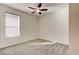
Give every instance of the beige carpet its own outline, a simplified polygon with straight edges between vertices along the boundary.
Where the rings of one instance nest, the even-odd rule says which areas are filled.
[[[1,50],[0,51],[0,55],[61,55],[65,54],[65,53],[68,48],[68,46],[63,44],[58,43],[52,44],[51,45],[50,41],[43,40],[39,39],[31,41],[30,41],[27,43],[25,43],[17,45],[11,47],[5,48]],[[49,42],[49,44],[35,44],[36,43],[42,43],[40,42],[44,43],[42,42],[46,43],[44,42]],[[33,44],[33,43],[34,43],[34,44]]]

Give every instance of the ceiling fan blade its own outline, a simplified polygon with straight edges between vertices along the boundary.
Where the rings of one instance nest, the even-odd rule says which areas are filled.
[[[31,7],[27,7],[34,10],[36,9],[32,7]]]
[[[38,13],[41,15],[41,12]]]
[[[39,9],[42,5],[42,3],[38,3],[40,4],[36,7],[39,7]]]
[[[37,11],[33,11],[32,14],[36,12]]]
[[[40,9],[40,11],[47,11],[49,9]]]

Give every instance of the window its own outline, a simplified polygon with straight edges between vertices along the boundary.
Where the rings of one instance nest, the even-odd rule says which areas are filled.
[[[6,13],[5,16],[5,36],[8,37],[16,37],[20,36],[20,16],[14,15],[15,14]]]

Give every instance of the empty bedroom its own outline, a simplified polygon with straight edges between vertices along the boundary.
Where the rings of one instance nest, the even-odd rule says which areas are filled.
[[[68,54],[69,42],[69,4],[65,3],[0,3],[0,55],[63,55]]]

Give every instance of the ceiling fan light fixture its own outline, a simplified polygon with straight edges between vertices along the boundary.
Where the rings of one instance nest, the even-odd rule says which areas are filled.
[[[40,8],[36,8],[36,11],[37,13],[40,12]]]
[[[39,15],[43,14],[41,12],[43,11],[47,11],[49,9],[41,9],[42,3],[39,3],[36,8],[30,7],[29,8],[34,10],[32,13],[32,14],[35,13],[35,12],[41,14]]]
[[[36,10],[37,13],[41,11],[40,10]]]

